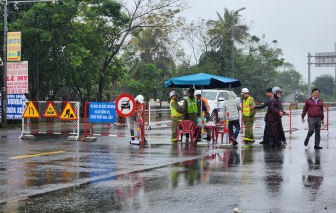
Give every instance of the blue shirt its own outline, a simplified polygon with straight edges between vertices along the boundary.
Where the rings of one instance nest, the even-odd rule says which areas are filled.
[[[315,101],[316,105],[317,103],[319,99],[319,98],[316,99],[316,101],[312,95],[312,99]]]

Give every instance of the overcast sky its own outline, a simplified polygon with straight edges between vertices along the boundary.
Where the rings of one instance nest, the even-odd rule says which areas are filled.
[[[307,56],[309,52],[313,55],[320,52],[335,52],[336,32],[336,0],[190,0],[190,9],[183,11],[183,16],[186,16],[188,22],[200,18],[217,20],[216,11],[223,15],[225,7],[231,10],[236,10],[242,7],[246,7],[246,9],[238,13],[249,23],[254,22],[253,28],[250,32],[251,35],[255,35],[261,38],[262,34],[266,35],[265,41],[269,41],[278,40],[278,47],[283,50],[285,61],[293,63],[297,70],[302,74],[305,81],[308,81],[308,60]],[[335,77],[335,68],[316,68],[312,64],[311,69],[311,77],[312,81],[321,74],[329,73]],[[311,61],[314,62],[314,57]]]

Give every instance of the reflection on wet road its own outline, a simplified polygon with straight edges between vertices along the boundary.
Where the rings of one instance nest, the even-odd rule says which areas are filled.
[[[192,144],[171,144],[168,139],[163,139],[169,130],[158,130],[164,133],[158,136],[154,131],[150,145],[143,147],[128,144],[127,139],[100,138],[96,143],[70,142],[63,140],[55,140],[50,137],[41,137],[35,141],[22,141],[12,137],[0,137],[0,149],[0,212],[114,212],[211,212],[232,212],[233,208],[240,207],[246,212],[318,212],[325,211],[336,212],[336,201],[334,189],[336,185],[334,179],[336,175],[335,160],[335,134],[331,132],[329,137],[322,133],[322,150],[312,150],[313,143],[304,148],[302,139],[305,135],[306,131],[295,131],[287,140],[288,144],[287,148],[276,148],[264,147],[259,144],[241,144],[235,149],[219,149],[217,145],[206,147],[198,147]],[[30,156],[22,158],[11,157]],[[259,138],[262,133],[257,133]]]

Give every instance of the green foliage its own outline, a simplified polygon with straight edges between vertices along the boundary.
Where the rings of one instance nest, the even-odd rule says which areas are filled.
[[[276,78],[276,85],[280,86],[281,87],[283,91],[283,95],[285,96],[290,93],[296,90],[296,91],[300,91],[304,92],[307,91],[300,83],[301,82],[303,77],[302,76],[295,68],[293,64],[287,63],[285,63],[283,67],[284,69],[278,73],[277,77]]]
[[[320,94],[324,97],[324,101],[328,100],[329,101],[334,101],[334,94],[335,87],[334,82],[334,78],[332,75],[328,74],[324,74],[315,78],[315,79],[312,83],[313,87],[310,89],[317,88],[320,90]]]

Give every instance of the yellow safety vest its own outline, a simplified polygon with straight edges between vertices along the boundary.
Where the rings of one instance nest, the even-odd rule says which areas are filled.
[[[243,115],[245,116],[249,116],[250,114],[250,105],[249,107],[250,99],[253,97],[249,97],[246,99],[244,99],[243,104],[243,108],[242,112],[243,110]]]
[[[171,99],[170,104],[171,116],[182,116],[182,114],[177,112],[173,106],[172,105],[173,102],[177,100]]]
[[[188,113],[198,113],[197,105],[197,101],[195,97],[193,101],[188,97],[187,96],[188,108]]]

